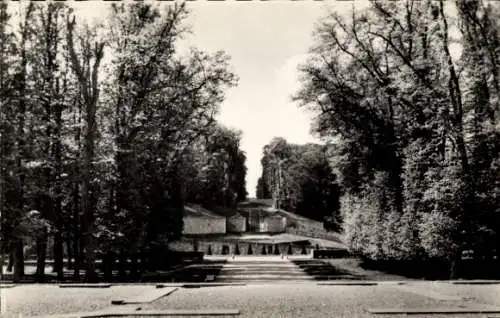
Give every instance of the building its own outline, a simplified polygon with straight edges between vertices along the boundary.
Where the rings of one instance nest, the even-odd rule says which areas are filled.
[[[247,231],[247,222],[246,217],[240,214],[236,209],[217,206],[219,207],[214,207],[210,208],[211,211],[218,215],[222,216],[226,218],[226,233],[242,233]]]
[[[226,229],[228,233],[241,233],[246,232],[247,228],[247,226],[246,228],[247,222],[245,217],[239,214],[235,214],[235,215],[227,217],[226,220]]]
[[[187,204],[185,208],[183,220],[184,220],[184,227],[183,234],[188,235],[195,235],[237,233],[281,233],[286,232],[287,221],[287,217],[281,214],[278,210],[270,208],[251,208],[235,209],[219,207],[214,207],[209,210],[199,205]]]
[[[270,210],[266,208],[242,208],[238,211],[247,218],[247,231],[254,233],[281,233],[286,231],[287,222],[287,218],[277,212],[277,210]]]
[[[194,234],[222,234],[226,233],[226,218],[222,216],[216,214],[198,205],[189,205],[184,206],[184,214],[183,221],[184,223],[183,234],[193,235]]]
[[[286,231],[286,227],[287,221],[285,217],[278,215],[272,215],[264,218],[260,220],[259,227],[259,232],[272,233],[282,233]]]

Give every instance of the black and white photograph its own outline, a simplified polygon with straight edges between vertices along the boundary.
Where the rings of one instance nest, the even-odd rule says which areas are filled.
[[[325,317],[396,318],[500,318],[500,0],[152,0],[20,1],[0,0],[0,318],[166,317],[317,318]]]

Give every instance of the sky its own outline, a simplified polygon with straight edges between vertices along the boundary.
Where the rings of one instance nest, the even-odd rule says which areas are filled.
[[[241,148],[247,155],[247,190],[250,197],[254,197],[258,178],[262,174],[260,161],[263,147],[275,137],[282,137],[291,143],[322,142],[309,133],[313,115],[292,102],[291,97],[300,86],[297,66],[306,59],[308,51],[313,43],[313,31],[316,23],[331,10],[344,14],[349,12],[353,5],[357,8],[367,7],[369,2],[365,0],[347,1],[315,1],[309,0],[299,1],[283,0],[261,1],[237,1],[233,0],[217,1],[198,0],[188,2],[188,7],[191,12],[186,22],[192,32],[180,43],[180,47],[193,46],[208,52],[223,50],[231,57],[231,69],[239,78],[238,86],[228,90],[218,116],[219,122],[229,127],[242,130]],[[106,18],[110,3],[102,1],[71,2],[78,18],[89,20]]]
[[[250,198],[255,196],[257,180],[261,174],[261,160],[263,147],[275,137],[282,137],[291,143],[322,142],[309,133],[313,115],[292,102],[291,97],[300,86],[297,66],[305,60],[309,49],[314,42],[312,34],[316,23],[331,10],[344,14],[348,13],[354,4],[357,9],[367,7],[369,2],[364,0],[348,1],[292,1],[288,0],[256,1],[198,1],[189,2],[192,13],[187,22],[191,25],[193,34],[187,40],[189,44],[209,51],[224,50],[232,57],[233,70],[240,78],[238,86],[228,91],[226,100],[221,107],[219,121],[227,126],[239,129],[243,132],[241,146],[247,156],[247,189]]]
[[[218,118],[221,123],[227,126],[239,129],[243,132],[241,146],[247,156],[247,190],[250,197],[255,197],[257,181],[261,174],[261,161],[263,147],[275,137],[282,137],[291,143],[322,142],[309,133],[313,115],[291,101],[291,96],[299,87],[297,66],[305,60],[309,49],[313,43],[312,33],[316,22],[331,9],[345,12],[352,7],[352,2],[334,1],[330,2],[314,1],[251,1],[247,2],[227,1],[222,2],[196,1],[189,3],[191,14],[187,22],[191,27],[192,33],[187,40],[188,44],[212,52],[222,49],[232,57],[232,69],[239,77],[238,86],[229,90],[223,103]]]
[[[291,143],[322,142],[309,133],[313,115],[291,101],[291,96],[299,87],[297,66],[306,59],[308,51],[313,43],[312,33],[316,22],[330,10],[346,12],[351,8],[354,2],[348,1],[287,1],[283,0],[263,1],[198,1],[188,1],[188,7],[191,12],[186,22],[192,31],[181,45],[193,46],[208,52],[223,50],[231,57],[231,69],[239,78],[238,85],[228,90],[218,116],[219,122],[226,126],[242,130],[241,148],[247,155],[247,190],[250,197],[255,197],[257,180],[261,174],[261,166],[262,148],[275,137],[282,137]],[[90,20],[106,17],[108,3],[100,1],[72,2],[78,17]],[[356,7],[367,5],[365,0],[356,0]]]
[[[223,50],[231,57],[231,69],[239,78],[238,85],[228,90],[217,119],[222,124],[242,131],[241,147],[247,157],[247,190],[250,198],[255,196],[257,180],[261,174],[261,160],[263,147],[275,137],[282,137],[291,143],[301,144],[309,142],[323,142],[311,135],[310,131],[313,115],[292,101],[291,96],[300,88],[298,65],[306,60],[309,48],[313,45],[313,31],[317,22],[332,10],[342,14],[348,13],[352,7],[363,8],[369,5],[368,0],[344,1],[318,1],[306,0],[300,1],[282,0],[260,1],[238,1],[234,0],[218,1],[198,0],[187,2],[190,13],[186,21],[191,31],[179,44],[179,48],[195,47],[210,53]],[[108,15],[110,3],[103,1],[75,1],[68,3],[74,8],[77,19],[84,19],[90,21],[103,19]],[[162,2],[165,6],[174,2]]]
[[[297,65],[304,60],[312,41],[312,33],[314,24],[325,11],[324,4],[312,1],[307,3],[282,2],[238,3],[230,1],[216,3],[204,1],[191,5],[192,13],[188,21],[192,28],[193,34],[188,40],[189,44],[209,51],[224,50],[231,56],[233,70],[239,77],[238,86],[228,91],[218,118],[222,124],[239,129],[243,132],[241,146],[247,156],[247,190],[250,197],[254,197],[257,181],[261,173],[260,161],[264,145],[270,142],[273,137],[283,137],[288,141],[294,143],[320,142],[310,134],[311,115],[291,101],[291,95],[299,88]]]

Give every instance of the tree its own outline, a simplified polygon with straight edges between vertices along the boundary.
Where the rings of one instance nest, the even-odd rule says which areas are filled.
[[[23,88],[22,74],[16,73],[12,66],[18,63],[16,57],[17,49],[14,32],[9,24],[10,16],[7,11],[7,3],[0,3],[0,92],[1,96],[0,109],[0,132],[1,136],[0,145],[0,201],[2,236],[2,254],[5,249],[9,250],[12,262],[9,261],[9,267],[13,266],[15,282],[19,281],[24,274],[23,237],[20,232],[21,222],[23,215],[22,203],[23,204],[21,189],[22,185],[22,177],[16,178],[13,171],[20,172],[20,149],[22,137],[18,137],[19,130],[23,117],[16,112],[16,107],[19,101],[15,88]],[[19,106],[22,107],[22,101]]]
[[[43,207],[37,206],[33,207],[41,212],[42,217],[51,222],[53,233],[54,269],[59,280],[63,279],[63,230],[64,219],[62,206],[63,194],[63,140],[65,136],[63,129],[63,111],[67,107],[68,99],[72,95],[68,88],[68,74],[70,70],[67,64],[64,37],[66,27],[65,20],[69,10],[66,6],[60,3],[44,6],[38,6],[34,7],[31,21],[25,23],[29,23],[30,33],[35,28],[43,31],[43,36],[32,39],[29,65],[32,72],[29,79],[33,82],[30,94],[23,94],[25,98],[30,97],[28,106],[33,127],[33,134],[42,142],[30,146],[31,153],[25,155],[32,163],[38,159],[40,163],[33,171],[34,182],[28,187],[29,192]],[[44,273],[43,269],[39,267],[39,272]],[[23,60],[26,53],[22,52]],[[44,263],[38,265],[44,267]]]
[[[246,157],[244,153],[240,148],[241,132],[232,130],[218,124],[214,124],[205,134],[201,136],[189,147],[184,158],[184,177],[186,178],[185,189],[186,201],[201,204],[212,208],[218,206],[234,208],[237,202],[244,200],[247,194],[245,187],[246,169],[245,165]]]
[[[143,270],[148,256],[147,251],[154,253],[156,248],[181,236],[183,204],[192,194],[189,185],[195,185],[204,175],[203,168],[209,165],[214,168],[210,186],[219,185],[217,204],[231,206],[245,198],[245,154],[240,148],[240,133],[217,125],[215,118],[226,89],[236,84],[237,77],[229,71],[229,57],[221,51],[210,55],[195,48],[183,56],[176,51],[176,42],[186,31],[183,22],[188,13],[184,5],[175,4],[160,10],[158,6],[139,3],[111,6],[110,18],[106,24],[80,24],[72,10],[62,3],[17,5],[20,24],[12,27],[6,4],[0,4],[0,151],[0,218],[2,229],[2,251],[10,254],[9,269],[14,268],[14,280],[18,282],[24,273],[24,246],[36,250],[38,281],[44,281],[46,249],[52,248],[59,280],[63,279],[63,257],[67,256],[74,271],[74,278],[79,280],[79,268],[85,264],[87,281],[96,281],[95,259],[103,258],[108,279],[115,255],[119,255],[123,275],[127,258],[131,258],[133,277],[138,273],[138,258],[142,257]],[[205,192],[201,201],[208,204],[210,196]],[[109,52],[112,60],[104,60],[104,52]],[[222,154],[223,162],[216,161],[217,153]]]
[[[185,31],[183,24],[187,11],[184,5],[167,6],[163,12],[153,5],[136,3],[131,5],[113,5],[109,23],[109,43],[114,57],[110,65],[110,76],[106,85],[107,99],[114,108],[110,112],[114,121],[112,131],[115,147],[114,157],[115,175],[113,185],[115,207],[109,215],[111,224],[122,234],[115,242],[120,246],[126,246],[131,253],[148,249],[150,245],[175,239],[180,235],[182,228],[183,203],[186,198],[187,181],[194,176],[191,164],[185,159],[196,155],[191,145],[196,144],[201,137],[209,135],[215,123],[214,117],[224,96],[224,89],[235,84],[236,77],[228,71],[228,57],[222,52],[209,55],[193,48],[185,58],[177,55],[175,44]],[[187,176],[184,171],[191,171]],[[133,237],[140,239],[126,240]]]
[[[456,26],[450,17],[451,3],[409,0],[402,3],[385,3],[375,2],[365,11],[352,10],[350,17],[346,18],[334,13],[321,22],[316,31],[317,44],[311,49],[311,59],[300,68],[303,75],[303,85],[295,97],[304,106],[309,107],[319,114],[313,128],[323,136],[336,138],[335,163],[344,197],[341,208],[344,219],[343,227],[350,247],[370,257],[380,259],[400,259],[436,256],[448,260],[453,268],[463,249],[472,244],[477,228],[485,230],[474,208],[478,202],[478,171],[485,171],[490,164],[475,159],[471,152],[483,138],[470,139],[469,125],[482,133],[481,124],[491,122],[492,113],[481,109],[494,109],[499,91],[495,91],[494,50],[498,25],[494,25],[492,16],[498,13],[489,6],[474,1],[457,3],[461,29],[464,36],[460,43],[471,56],[463,61],[452,55],[450,47],[460,39],[453,39],[451,29]],[[481,70],[473,81],[466,77],[468,67]],[[436,215],[448,219],[439,228],[431,226]],[[495,157],[493,148],[487,146],[481,151],[492,152],[487,158]],[[379,235],[381,228],[391,233],[382,239]],[[429,196],[425,193],[441,193],[445,188],[447,194]],[[450,240],[448,244],[440,245],[439,240]],[[443,168],[448,174],[436,173]],[[494,97],[487,99],[490,89]],[[464,21],[468,21],[471,25],[466,27]]]
[[[98,74],[104,51],[104,43],[97,40],[91,30],[88,27],[83,35],[83,40],[80,48],[82,56],[78,56],[73,38],[74,36],[75,20],[68,17],[67,24],[67,43],[70,54],[72,68],[78,80],[79,86],[79,91],[85,110],[85,124],[84,145],[82,171],[82,207],[83,213],[82,224],[82,228],[85,245],[86,273],[86,280],[90,282],[97,280],[94,266],[95,262],[94,228],[95,224],[94,209],[94,199],[92,193],[93,162],[95,155],[96,113],[98,105],[99,95],[99,85]]]
[[[459,65],[463,75],[459,78],[464,92],[463,102],[465,115],[469,120],[465,121],[465,129],[471,138],[469,142],[471,167],[475,191],[475,206],[482,212],[476,213],[478,219],[474,226],[474,245],[478,254],[490,253],[485,251],[495,249],[495,233],[499,233],[498,225],[498,167],[496,163],[500,155],[498,147],[499,134],[498,130],[499,114],[499,81],[498,68],[499,62],[498,47],[499,25],[495,22],[499,15],[498,7],[482,1],[465,1],[457,3],[459,21],[458,25],[463,39],[463,58]]]
[[[326,222],[327,217],[333,227],[338,224],[339,210],[338,201],[340,194],[336,181],[336,177],[331,168],[327,159],[327,148],[321,145],[313,144],[298,145],[290,144],[281,138],[274,138],[270,144],[265,146],[262,161],[262,175],[259,180],[257,192],[259,196],[264,197],[264,191],[269,191],[265,194],[273,193],[274,200],[279,203],[281,208],[288,210],[315,220]]]

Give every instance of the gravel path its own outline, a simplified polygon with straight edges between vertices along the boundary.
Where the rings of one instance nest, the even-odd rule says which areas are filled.
[[[498,306],[500,306],[500,284],[494,285],[457,285],[444,282],[440,283],[432,283],[424,285],[430,290],[454,296],[459,296],[464,297],[476,302],[481,303]],[[420,283],[423,285],[426,283]]]
[[[241,313],[240,317],[301,317],[305,318],[326,317],[372,317],[366,310],[370,308],[423,308],[458,305],[457,302],[436,300],[431,298],[404,292],[387,286],[318,286],[314,284],[298,284],[296,285],[253,285],[229,287],[212,287],[197,289],[181,289],[169,296],[142,307],[145,310],[178,309],[197,309],[212,308],[239,309]]]
[[[155,286],[138,285],[130,286],[113,286],[109,288],[60,288],[56,285],[19,285],[14,287],[0,290],[2,300],[1,307],[1,317],[39,316],[55,314],[99,310],[111,306],[111,300],[116,299],[141,295],[155,288]]]
[[[409,282],[401,288],[393,283],[386,282],[376,286],[319,286],[314,283],[286,284],[253,284],[245,286],[206,287],[200,288],[180,288],[174,293],[148,304],[141,304],[142,310],[186,309],[240,309],[240,317],[302,317],[306,318],[325,317],[374,317],[366,311],[371,308],[417,308],[456,307],[460,305],[486,304],[500,306],[500,285],[454,285],[444,282]],[[109,288],[60,288],[54,285],[19,285],[11,288],[0,289],[2,317],[38,316],[105,309],[111,306],[111,300],[132,297],[146,294],[154,290],[156,286],[139,285],[113,286]],[[452,317],[471,318],[488,317],[488,315],[454,315]],[[376,318],[399,318],[405,315],[377,315]],[[450,315],[432,315],[432,318],[450,317]],[[424,315],[412,315],[416,318],[427,317]]]

